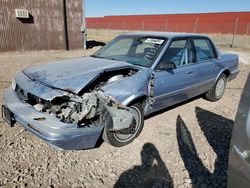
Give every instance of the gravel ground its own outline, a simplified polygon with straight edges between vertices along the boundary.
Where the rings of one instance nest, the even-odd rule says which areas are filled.
[[[241,72],[237,78],[228,84],[224,97],[219,102],[213,103],[200,98],[195,99],[152,115],[146,119],[144,128],[140,136],[131,144],[121,148],[115,148],[105,143],[96,149],[77,151],[59,151],[52,148],[17,125],[13,128],[8,127],[0,118],[0,186],[11,187],[132,187],[225,187],[227,179],[228,150],[236,111],[245,81],[250,70],[250,51],[234,49],[240,55],[241,65]],[[73,51],[49,51],[14,53],[8,53],[0,54],[0,104],[2,104],[2,95],[4,88],[8,88],[15,73],[26,67],[39,63],[74,57],[79,57],[93,53],[96,49],[85,51],[81,50]],[[232,49],[223,49],[228,52]]]

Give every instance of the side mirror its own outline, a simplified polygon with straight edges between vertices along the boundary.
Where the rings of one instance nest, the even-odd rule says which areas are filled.
[[[159,65],[159,69],[162,70],[167,70],[176,69],[176,67],[175,63],[171,62],[161,62]]]

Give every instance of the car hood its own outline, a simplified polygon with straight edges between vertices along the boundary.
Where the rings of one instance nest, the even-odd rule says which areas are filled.
[[[93,80],[106,70],[109,70],[130,67],[131,65],[125,62],[89,57],[84,58],[72,59],[69,60],[61,61],[48,64],[35,66],[27,69],[23,69],[23,73],[33,80],[40,82],[51,87],[67,91],[77,94],[86,86]]]

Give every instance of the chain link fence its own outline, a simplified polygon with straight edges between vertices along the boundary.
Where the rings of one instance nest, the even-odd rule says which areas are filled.
[[[163,23],[164,22],[158,23],[151,23],[143,21],[141,22],[125,22],[127,21],[119,22],[107,22],[103,23],[97,22],[91,22],[87,24],[89,38],[93,38],[94,36],[103,41],[107,41],[120,34],[128,32],[141,31],[153,31],[176,32],[199,33],[208,34],[218,45],[234,47],[250,48],[250,23],[245,22],[241,22],[237,19],[233,22],[228,22],[212,24],[199,22],[198,17],[193,23],[187,22],[176,22],[174,23],[167,20]]]

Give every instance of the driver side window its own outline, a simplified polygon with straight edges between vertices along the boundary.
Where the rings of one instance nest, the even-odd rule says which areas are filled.
[[[159,65],[159,68],[163,67],[167,67],[161,64],[169,63],[174,63],[176,68],[187,65],[193,62],[192,47],[189,39],[181,39],[181,40],[177,40],[173,41],[169,47],[166,51]]]

